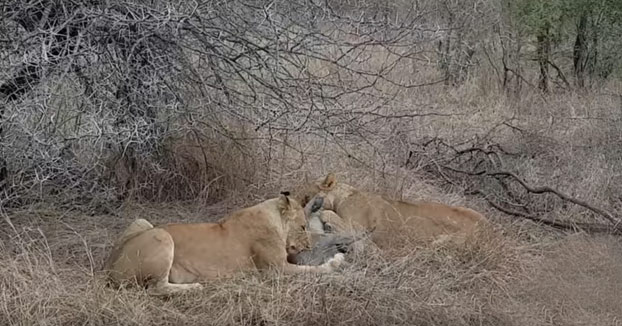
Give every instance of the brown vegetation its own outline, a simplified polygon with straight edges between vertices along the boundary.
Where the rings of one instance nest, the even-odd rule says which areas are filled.
[[[447,325],[614,325],[622,312],[617,302],[622,278],[622,246],[617,238],[580,235],[562,237],[536,231],[533,226],[504,224],[505,234],[487,231],[474,236],[464,247],[420,247],[415,250],[403,250],[384,257],[374,253],[350,261],[347,267],[334,274],[294,276],[271,273],[240,275],[232,279],[206,283],[204,290],[163,299],[154,298],[134,289],[116,290],[105,287],[98,270],[117,232],[135,217],[150,216],[159,223],[182,216],[192,220],[215,213],[207,209],[197,212],[195,207],[144,208],[138,205],[123,209],[123,218],[103,215],[87,217],[81,214],[31,210],[13,216],[17,233],[5,229],[2,234],[2,252],[1,277],[2,290],[0,316],[11,325],[46,324],[52,325],[85,324],[163,325],[176,324],[201,325],[314,324],[348,325],[352,324]]]
[[[622,63],[618,54],[622,23],[616,1],[383,1],[207,1],[196,7],[193,3],[110,1],[9,1],[0,10],[0,324],[17,325],[148,325],[343,325],[619,325],[622,317],[622,246],[619,236],[622,183],[621,83]],[[331,275],[279,275],[274,272],[251,273],[205,284],[203,291],[156,299],[139,290],[116,290],[105,287],[99,272],[116,236],[136,217],[155,223],[213,221],[238,208],[256,203],[324,175],[335,171],[345,183],[395,199],[435,201],[477,209],[494,227],[476,234],[463,246],[419,244],[402,239],[405,245],[383,254],[371,250],[360,257],[348,256],[346,267]]]

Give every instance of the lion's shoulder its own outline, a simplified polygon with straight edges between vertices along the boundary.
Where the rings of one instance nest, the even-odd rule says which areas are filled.
[[[266,226],[277,227],[282,225],[282,219],[283,209],[278,198],[270,199],[252,206],[238,210],[229,215],[222,218],[218,223],[224,225],[241,224],[257,226],[261,225]]]

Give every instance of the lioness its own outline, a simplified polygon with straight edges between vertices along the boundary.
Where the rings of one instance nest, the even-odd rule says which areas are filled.
[[[332,225],[338,231],[348,230],[357,232],[364,231],[371,232],[371,240],[381,248],[389,248],[394,240],[399,240],[400,236],[405,235],[418,240],[440,240],[445,241],[450,240],[459,242],[463,240],[464,236],[473,232],[477,225],[487,223],[486,218],[479,213],[468,208],[451,206],[438,203],[422,202],[414,203],[392,200],[379,195],[364,192],[344,183],[338,183],[334,174],[330,173],[324,178],[319,179],[306,186],[296,194],[296,198],[304,205],[315,198],[324,198],[323,207],[327,210],[331,210],[336,214],[322,214],[323,222]]]
[[[201,288],[200,281],[229,275],[235,271],[256,269],[265,269],[273,267],[289,273],[306,272],[322,273],[331,271],[340,265],[344,258],[342,254],[337,254],[324,264],[317,266],[301,266],[288,263],[287,256],[310,247],[309,236],[306,231],[306,223],[305,212],[299,202],[289,197],[289,193],[283,193],[280,197],[267,200],[254,206],[239,210],[224,218],[217,223],[171,224],[155,227],[142,218],[132,223],[120,237],[105,263],[105,268],[110,281],[115,284],[134,280],[140,285],[147,286],[151,295],[167,295],[180,291]]]

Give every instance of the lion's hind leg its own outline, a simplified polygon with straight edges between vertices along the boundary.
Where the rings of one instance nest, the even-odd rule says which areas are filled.
[[[159,228],[152,228],[143,231],[127,240],[118,250],[115,256],[111,261],[108,270],[109,275],[119,283],[123,282],[134,281],[142,286],[147,286],[147,290],[150,295],[167,295],[182,291],[201,288],[202,287],[199,283],[185,284],[173,284],[169,282],[169,276],[174,257],[174,242],[172,237],[166,230]]]
[[[107,272],[108,276],[108,281],[112,284],[119,285],[125,281],[122,273],[120,267],[123,261],[128,260],[122,256],[127,255],[128,244],[129,240],[143,232],[148,230],[153,229],[153,225],[144,219],[136,219],[121,233],[115,241],[113,246],[104,263],[103,270]]]
[[[141,253],[143,256],[140,267],[142,277],[149,280],[146,282],[148,294],[156,296],[164,295],[165,296],[180,292],[197,289],[202,289],[202,285],[198,283],[180,284],[170,283],[169,277],[174,258],[174,242],[171,236],[166,230],[156,228],[144,233],[145,242],[151,246],[143,248]]]

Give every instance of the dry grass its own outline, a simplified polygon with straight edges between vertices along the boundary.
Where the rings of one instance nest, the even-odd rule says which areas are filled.
[[[250,134],[241,128],[234,140],[212,135],[192,135],[166,143],[159,159],[135,163],[130,171],[125,163],[110,166],[118,191],[129,185],[130,199],[155,200],[162,204],[127,201],[120,207],[113,207],[108,215],[85,215],[43,203],[5,217],[0,226],[0,322],[10,325],[317,325],[620,325],[622,316],[622,244],[619,238],[563,234],[491,211],[480,199],[464,197],[460,188],[440,189],[435,180],[418,168],[402,167],[413,144],[425,138],[441,137],[449,141],[461,141],[484,135],[523,156],[508,167],[532,182],[551,185],[607,208],[616,207],[614,194],[619,194],[621,153],[616,146],[622,138],[617,129],[617,105],[612,98],[589,93],[542,96],[526,91],[519,101],[492,91],[485,79],[476,79],[456,88],[430,87],[403,93],[383,109],[389,112],[434,112],[446,115],[369,123],[364,137],[353,137],[349,132],[331,136],[312,134]],[[464,246],[428,246],[403,237],[404,246],[382,253],[369,251],[361,257],[349,257],[345,267],[331,275],[278,275],[272,272],[245,274],[228,280],[208,282],[204,290],[164,299],[148,297],[141,289],[115,290],[104,286],[99,269],[117,234],[133,219],[141,216],[156,224],[174,221],[214,221],[233,209],[256,202],[335,170],[341,180],[364,189],[407,200],[430,200],[471,207],[486,213],[495,226],[470,237]],[[550,205],[549,217],[580,219],[580,209]],[[170,200],[195,200],[174,205]],[[589,157],[589,168],[585,169],[586,161],[576,157]],[[515,127],[498,127],[505,121]]]
[[[194,200],[203,204],[216,202],[238,194],[236,190],[245,188],[249,185],[257,182],[266,176],[267,170],[254,166],[253,161],[246,158],[251,157],[261,159],[263,155],[260,142],[237,140],[217,135],[207,135],[195,132],[168,137],[159,148],[158,153],[148,157],[138,157],[132,154],[113,154],[107,164],[107,173],[116,192],[128,198],[154,202]],[[238,130],[235,134],[243,140],[250,137],[245,130]]]
[[[424,139],[438,137],[454,143],[483,137],[521,155],[505,167],[534,184],[550,185],[606,209],[617,212],[622,205],[622,160],[620,122],[620,81],[611,81],[595,89],[578,92],[557,90],[546,96],[525,85],[521,92],[503,91],[482,57],[481,64],[473,67],[466,82],[456,87],[434,86],[403,89],[381,80],[373,87],[377,93],[345,95],[337,105],[329,101],[317,125],[296,131],[276,131],[257,128],[258,122],[198,114],[212,129],[177,121],[168,141],[138,153],[126,153],[131,160],[103,158],[126,151],[126,147],[109,151],[97,141],[76,145],[68,159],[43,147],[29,147],[33,137],[27,132],[17,132],[4,156],[27,162],[24,174],[34,173],[51,158],[61,172],[55,180],[35,180],[23,187],[31,197],[18,199],[14,207],[31,204],[0,218],[0,325],[449,325],[622,325],[622,241],[617,237],[562,234],[547,228],[499,214],[486,206],[481,198],[464,197],[462,187],[440,188],[436,179],[419,166],[404,167],[410,151]],[[361,257],[349,257],[346,266],[332,275],[278,275],[274,273],[252,273],[221,281],[208,282],[202,291],[163,299],[150,297],[139,289],[115,290],[104,286],[99,271],[114,239],[134,218],[143,217],[154,223],[214,221],[233,209],[254,203],[335,170],[341,180],[367,190],[406,200],[430,200],[471,207],[486,213],[495,227],[472,236],[464,246],[426,246],[403,237],[404,246],[382,253],[369,251]],[[423,45],[422,57],[399,58],[387,52],[385,46],[361,46],[364,59],[351,67],[372,71],[393,62],[397,65],[385,76],[409,84],[425,84],[439,79],[440,73],[433,54],[435,44]],[[368,80],[320,59],[303,67],[324,82],[342,84],[348,89],[367,84]],[[537,197],[547,219],[592,220],[583,210],[556,202],[550,197]],[[196,97],[191,88],[184,100],[203,110],[211,97]],[[41,121],[28,105],[22,103],[16,117]],[[95,202],[103,203],[107,210],[91,209],[92,215],[77,212]],[[339,47],[327,45],[324,50],[336,57],[344,56]],[[525,78],[536,83],[535,67],[525,67]],[[55,197],[48,197],[42,186],[51,181]],[[27,177],[15,172],[10,183],[18,185]],[[58,112],[71,112],[71,103],[60,102]],[[98,126],[86,123],[77,137]],[[378,119],[383,114],[403,117]],[[50,198],[58,207],[40,201]],[[32,95],[32,105],[42,100]],[[81,201],[88,202],[81,208],[74,207]],[[254,112],[241,112],[255,118]],[[380,102],[369,100],[378,95]]]
[[[50,209],[33,209],[10,215],[17,233],[4,220],[0,237],[0,320],[9,325],[111,325],[289,325],[293,324],[316,325],[527,325],[617,325],[622,314],[619,298],[622,270],[622,246],[618,239],[581,236],[552,236],[536,240],[526,235],[537,234],[529,225],[503,225],[497,230],[485,230],[469,239],[465,246],[409,247],[382,255],[370,252],[363,257],[350,257],[347,266],[332,275],[278,275],[274,273],[251,273],[227,280],[207,283],[205,290],[164,299],[150,297],[138,289],[116,290],[105,287],[97,271],[115,236],[136,216],[147,217],[155,223],[177,220],[195,221],[217,219],[237,204],[224,202],[217,206],[198,208],[194,205],[163,206],[128,204],[118,212],[122,217],[109,215],[89,216]]]
[[[300,152],[261,138],[246,143],[253,161],[227,150],[227,143],[211,143],[207,161],[196,143],[184,143],[179,147],[171,146],[176,159],[166,162],[165,170],[179,173],[160,180],[157,169],[143,171],[140,182],[156,182],[173,197],[183,198],[183,191],[188,188],[201,203],[161,204],[128,201],[108,215],[86,215],[44,204],[13,213],[0,223],[0,322],[10,325],[179,325],[351,325],[621,325],[622,245],[619,238],[562,234],[493,212],[479,200],[463,196],[460,189],[440,189],[434,179],[419,170],[399,167],[412,143],[424,137],[440,136],[450,140],[461,140],[486,133],[504,120],[523,130],[521,135],[506,127],[491,133],[495,141],[526,155],[511,166],[532,182],[550,184],[604,206],[611,205],[612,194],[619,193],[619,162],[622,157],[611,143],[619,138],[612,121],[574,117],[562,108],[571,104],[580,112],[614,105],[601,97],[549,97],[546,111],[554,117],[553,124],[542,118],[544,113],[531,111],[533,106],[545,106],[538,97],[527,97],[517,104],[496,96],[479,96],[473,85],[448,91],[435,99],[439,112],[461,113],[455,116],[421,118],[410,123],[398,122],[376,127],[379,135],[367,144],[350,139],[320,139],[311,135],[290,136],[289,140]],[[266,198],[334,170],[343,182],[405,200],[431,200],[472,207],[486,213],[496,226],[471,237],[465,246],[425,246],[404,239],[407,245],[382,254],[372,251],[361,257],[350,257],[346,267],[331,275],[277,275],[273,273],[253,273],[226,280],[207,283],[205,290],[164,299],[148,297],[141,289],[115,290],[105,287],[98,272],[114,238],[133,218],[144,217],[157,224],[172,221],[213,221],[231,210]],[[582,213],[572,207],[556,208],[548,216],[576,219]],[[590,168],[575,157],[589,157]],[[614,115],[602,108],[600,115]],[[214,179],[222,183],[207,187]],[[345,159],[344,148],[352,155]],[[223,192],[208,194],[213,188]],[[249,179],[240,184],[238,178]]]

